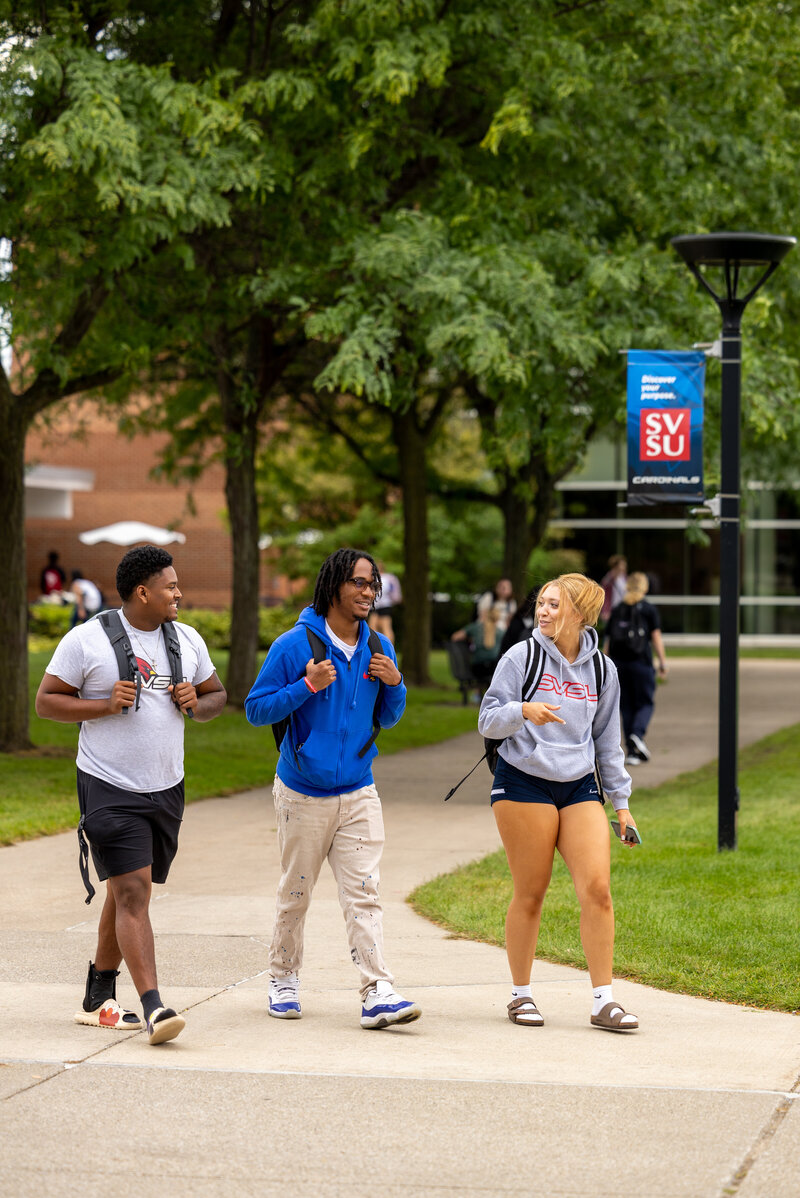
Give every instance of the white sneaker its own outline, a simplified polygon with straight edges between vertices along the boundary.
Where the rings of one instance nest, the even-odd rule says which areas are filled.
[[[271,979],[269,985],[269,1014],[274,1017],[285,1019],[300,1019],[302,1014],[299,998],[299,982],[296,975],[290,975],[283,978]]]
[[[625,764],[628,765],[635,766],[643,763],[643,759],[635,754],[628,754],[625,758]]]
[[[630,738],[631,745],[635,751],[644,761],[649,761],[651,754],[643,739],[637,735],[633,734]]]
[[[390,982],[380,981],[367,994],[362,1007],[361,1026],[367,1029],[381,1029],[396,1024],[409,1023],[419,1018],[422,1012],[418,1005],[404,998],[394,991]]]

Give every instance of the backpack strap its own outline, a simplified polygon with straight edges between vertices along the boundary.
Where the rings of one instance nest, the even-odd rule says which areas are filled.
[[[607,670],[607,665],[605,656],[599,648],[592,656],[592,662],[595,674],[597,702],[599,703],[600,696],[605,682]],[[599,795],[602,803],[605,803],[605,798],[599,766],[595,758],[595,768],[594,773],[598,785]]]
[[[117,659],[119,678],[124,681],[134,681],[136,685],[136,694],[134,710],[139,710],[142,677],[137,664],[136,657],[118,611],[114,609],[97,614],[93,619],[97,619],[107,636]],[[127,714],[128,708],[123,706],[121,714]]]
[[[385,684],[379,679],[377,693],[372,715],[373,730],[372,734],[358,754],[358,758],[363,758],[375,741],[381,730],[379,719],[379,713],[382,701]],[[378,634],[374,629],[369,630],[368,644],[371,655],[377,653],[384,654],[383,645]]]
[[[526,662],[526,674],[522,689],[522,701],[527,703],[531,701],[541,681],[544,672],[545,660],[544,651],[538,642],[532,637],[525,643],[529,653]]]
[[[86,816],[84,801],[79,788],[79,809],[80,817],[77,829],[77,835],[79,847],[79,870],[83,884],[87,893],[85,902],[88,906],[95,895],[96,891],[91,881],[89,871],[89,849],[84,832]]]
[[[599,700],[606,678],[606,661],[605,656],[599,648],[592,656],[592,662],[595,674],[596,691],[597,699]]]
[[[310,650],[315,663],[323,661],[328,657],[326,645],[315,631],[306,625],[305,629]],[[292,713],[275,722],[271,725],[276,747],[280,753],[287,732],[292,729]],[[293,738],[290,738],[292,753],[296,761],[296,751]],[[301,676],[305,676],[305,669]]]
[[[315,665],[328,657],[327,647],[325,643],[314,630],[306,626],[307,637]]]
[[[171,680],[173,687],[184,680],[179,636],[173,622],[166,621],[161,626],[170,668]],[[194,712],[190,709],[183,713],[187,718],[194,719]]]

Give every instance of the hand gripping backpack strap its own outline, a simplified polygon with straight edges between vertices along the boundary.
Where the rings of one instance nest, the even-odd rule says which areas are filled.
[[[315,631],[306,626],[306,633],[313,659],[315,664],[325,660],[328,655],[327,646]],[[280,751],[285,735],[291,729],[292,718],[291,713],[271,725],[276,748]],[[295,756],[295,749],[292,741],[292,751]],[[304,670],[302,676],[306,675]]]
[[[373,730],[372,734],[357,756],[363,758],[375,741],[381,730],[379,719],[379,713],[382,701],[385,683],[378,679],[378,689],[372,715]],[[378,653],[383,654],[384,650],[379,636],[375,630],[370,629],[368,643],[371,655]]]
[[[107,636],[117,659],[119,678],[124,681],[134,681],[136,685],[136,693],[134,711],[139,709],[142,677],[137,664],[136,657],[118,611],[112,609],[98,614],[92,619],[97,619]],[[120,713],[127,714],[129,708],[123,707]]]
[[[184,681],[179,635],[172,622],[168,621],[161,625],[170,668],[171,680],[173,687]],[[189,719],[194,719],[194,712],[190,708],[183,713]]]

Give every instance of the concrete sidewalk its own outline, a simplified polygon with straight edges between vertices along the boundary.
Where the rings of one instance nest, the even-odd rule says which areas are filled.
[[[402,1030],[368,1033],[360,1029],[357,977],[348,957],[341,914],[329,870],[322,873],[308,919],[302,1021],[287,1023],[267,1017],[265,968],[277,877],[273,811],[269,789],[188,807],[177,864],[153,905],[162,993],[187,1013],[187,1029],[177,1041],[152,1049],[141,1034],[120,1034],[74,1025],[101,904],[83,905],[74,833],[0,850],[0,1014],[0,1135],[3,1145],[1,1194],[83,1196],[100,1188],[116,1196],[332,1195],[446,1196],[510,1194],[794,1198],[800,1193],[800,1026],[798,1018],[670,994],[622,981],[614,993],[641,1018],[639,1034],[615,1037],[589,1027],[589,982],[579,970],[537,962],[533,985],[547,1022],[543,1029],[517,1029],[505,1017],[509,978],[503,950],[454,939],[414,914],[403,900],[416,884],[496,848],[499,842],[487,802],[489,774],[483,764],[446,806],[441,798],[483,751],[477,733],[440,746],[380,759],[375,773],[385,804],[387,845],[382,872],[387,951],[400,990],[421,1002],[424,1018]],[[635,785],[653,784],[712,759],[716,752],[716,662],[677,660],[659,698],[649,742],[654,760],[634,773]],[[800,693],[800,662],[742,662],[742,744],[800,717],[785,695]],[[136,1006],[129,978],[122,972],[119,998]]]

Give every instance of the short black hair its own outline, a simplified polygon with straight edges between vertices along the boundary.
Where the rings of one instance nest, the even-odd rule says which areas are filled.
[[[326,616],[338,594],[340,588],[352,575],[352,571],[359,559],[366,559],[371,565],[376,598],[381,594],[382,588],[380,573],[372,556],[365,551],[349,548],[341,548],[330,555],[322,565],[316,580],[312,605],[316,613],[321,616]]]
[[[162,548],[150,545],[133,548],[121,559],[116,572],[116,588],[123,602],[128,600],[138,586],[173,564],[173,556]]]

